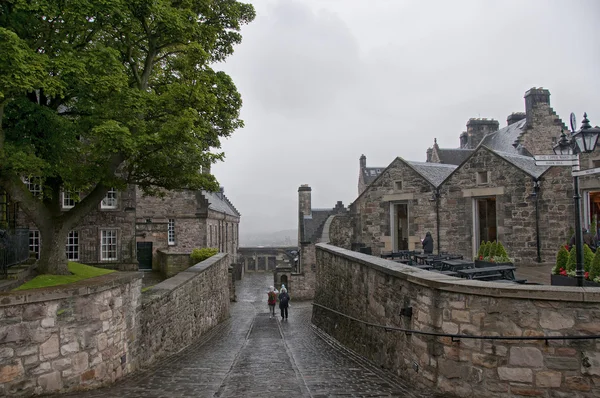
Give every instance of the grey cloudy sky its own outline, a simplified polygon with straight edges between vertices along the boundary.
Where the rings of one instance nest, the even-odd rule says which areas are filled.
[[[531,86],[550,89],[552,106],[567,124],[570,112],[575,112],[579,121],[586,110],[593,125],[600,125],[600,0],[505,0],[441,1],[359,0],[254,0],[257,18],[242,30],[243,42],[221,68],[231,75],[243,97],[242,117],[247,125],[224,141],[225,162],[214,166],[213,171],[231,200],[242,214],[241,234],[297,228],[297,189],[302,183],[312,186],[312,208],[333,207],[338,199],[347,205],[357,198],[359,156],[365,153],[368,166],[386,166],[397,156],[416,161],[425,161],[425,152],[437,137],[440,147],[458,147],[460,134],[471,116],[493,118],[506,126],[506,116],[515,111],[524,111],[524,94]]]

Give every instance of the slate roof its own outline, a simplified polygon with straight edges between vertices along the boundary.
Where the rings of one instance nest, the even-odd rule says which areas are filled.
[[[520,155],[531,156],[531,155],[526,149],[519,145],[515,148],[515,144],[523,133],[526,122],[526,118],[496,131],[488,134],[484,137],[479,145],[482,145],[494,151],[498,151]]]
[[[409,165],[416,171],[433,185],[437,188],[458,166],[451,164],[444,164],[438,163],[424,162],[404,161]]]
[[[369,185],[384,171],[386,167],[366,167],[362,169],[363,177],[365,185]]]
[[[474,150],[470,149],[454,149],[440,148],[436,151],[440,161],[440,163],[445,164],[454,165],[458,166],[472,154]]]
[[[549,169],[549,166],[536,166],[534,158],[530,156],[525,156],[499,151],[492,151],[520,169],[532,176],[536,178],[540,177],[543,173]]]
[[[335,213],[335,209],[312,209],[311,216],[304,216],[303,221],[303,227],[302,242],[307,242],[316,243],[321,236],[323,229],[325,223],[329,217]]]
[[[212,210],[223,213],[233,216],[240,217],[241,215],[225,195],[221,192],[216,192],[202,191],[203,196],[208,200],[209,204],[209,209]]]

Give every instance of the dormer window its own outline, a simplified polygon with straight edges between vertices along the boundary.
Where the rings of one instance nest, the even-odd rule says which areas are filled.
[[[101,205],[101,209],[116,209],[117,207],[117,190],[114,188],[110,188],[103,200],[102,199]]]
[[[488,172],[486,171],[482,171],[484,172],[477,172],[477,176],[476,181],[477,179],[477,185],[484,185],[488,184]]]

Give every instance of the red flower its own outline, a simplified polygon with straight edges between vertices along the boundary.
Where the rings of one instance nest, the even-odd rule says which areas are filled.
[[[584,278],[588,280],[589,280],[589,272],[585,272],[584,274]]]
[[[567,276],[567,271],[561,268],[560,272],[558,273],[563,276]]]
[[[481,254],[479,257],[479,260],[483,260],[483,256]]]
[[[566,245],[564,246],[567,251],[569,251],[569,245]]]

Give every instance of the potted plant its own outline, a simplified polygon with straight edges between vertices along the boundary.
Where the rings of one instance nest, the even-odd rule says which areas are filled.
[[[482,242],[478,255],[474,262],[477,268],[487,267],[501,265],[513,265],[513,259],[509,258],[505,248],[501,242],[493,242]]]
[[[556,259],[556,264],[552,271],[551,280],[551,285],[562,286],[577,286],[576,271],[576,257],[577,255],[575,245],[567,252],[568,246],[563,246],[558,251]],[[584,244],[584,281],[583,285],[587,287],[600,287],[600,249],[594,254],[587,244]]]

